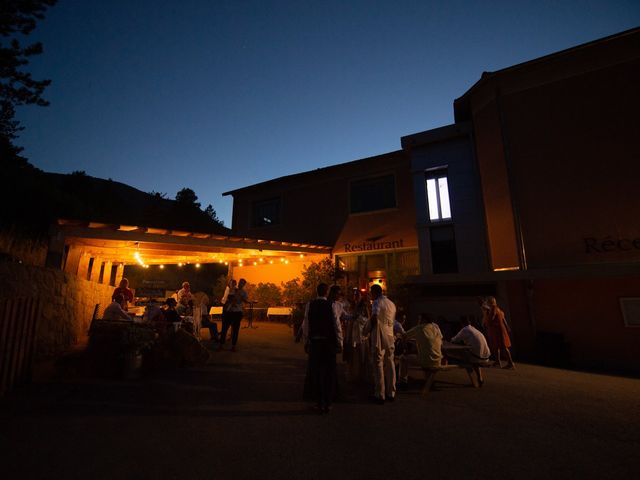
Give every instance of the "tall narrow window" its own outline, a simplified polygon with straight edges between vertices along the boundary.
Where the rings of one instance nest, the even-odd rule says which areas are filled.
[[[452,218],[448,186],[447,171],[445,167],[426,171],[426,181],[427,199],[430,221],[448,220]]]

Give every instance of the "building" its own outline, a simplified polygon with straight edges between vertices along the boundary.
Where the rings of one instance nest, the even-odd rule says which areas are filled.
[[[454,102],[455,124],[403,137],[400,151],[276,179],[225,193],[234,197],[233,230],[237,235],[288,242],[306,242],[331,247],[345,284],[363,288],[375,282],[392,289],[405,284],[410,321],[423,312],[452,325],[464,316],[479,319],[478,296],[496,295],[511,323],[517,354],[543,362],[640,370],[637,348],[640,343],[640,185],[640,123],[636,117],[640,109],[640,29],[635,29],[493,72],[484,72],[478,82]]]
[[[640,183],[640,123],[636,117],[640,107],[640,29],[635,29],[494,72],[485,72],[477,83],[454,102],[455,125],[402,138],[403,147],[412,158],[421,251],[422,276],[414,278],[417,309],[438,303],[443,312],[464,314],[473,310],[473,295],[496,294],[508,311],[519,353],[554,363],[571,363],[590,366],[606,365],[626,369],[640,369],[637,351],[640,340],[640,199],[637,194]],[[452,206],[448,218],[438,217],[436,197],[425,198],[423,185],[431,178],[447,178]]]
[[[276,241],[310,243],[330,247],[345,284],[354,288],[366,288],[374,282],[386,287],[388,282],[396,284],[407,276],[419,273],[417,236],[415,230],[415,207],[410,171],[410,159],[402,150],[275,179],[224,193],[234,198],[232,228],[235,235],[256,238],[268,238]],[[242,275],[251,281],[265,269],[243,268]]]

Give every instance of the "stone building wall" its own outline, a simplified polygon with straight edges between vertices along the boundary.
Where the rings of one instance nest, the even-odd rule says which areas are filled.
[[[0,229],[0,256],[5,257],[4,260],[19,262],[29,265],[44,266],[46,260],[48,248],[48,241],[44,238],[37,238],[22,234],[13,227]]]
[[[11,262],[2,262],[0,266],[0,298],[35,297],[42,301],[42,313],[37,325],[37,339],[36,356],[41,358],[59,355],[74,345],[87,339],[86,338],[95,305],[100,302],[102,311],[110,302],[113,287],[79,278],[74,275],[50,268],[37,267]]]

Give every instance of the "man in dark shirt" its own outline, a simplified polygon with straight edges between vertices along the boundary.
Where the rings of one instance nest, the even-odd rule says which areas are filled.
[[[316,402],[315,409],[322,413],[329,413],[334,395],[336,382],[336,354],[342,350],[342,335],[340,325],[333,314],[333,310],[327,299],[328,285],[321,282],[317,288],[318,297],[308,303],[303,326],[305,341],[305,349],[309,355],[308,360],[308,372],[312,397]]]

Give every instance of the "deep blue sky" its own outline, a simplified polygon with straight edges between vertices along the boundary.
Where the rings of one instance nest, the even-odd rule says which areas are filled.
[[[45,97],[52,102],[48,108],[20,107],[19,116],[26,128],[19,140],[31,162],[43,170],[65,173],[83,169],[89,175],[121,181],[145,191],[164,192],[171,199],[183,187],[193,188],[204,206],[211,203],[228,227],[231,222],[232,197],[221,197],[223,192],[278,177],[400,149],[400,137],[453,122],[452,102],[478,80],[483,71],[496,70],[640,25],[640,0],[534,1],[312,1],[102,0],[60,0],[31,36],[44,42],[45,52],[28,67],[36,77],[54,80]]]

